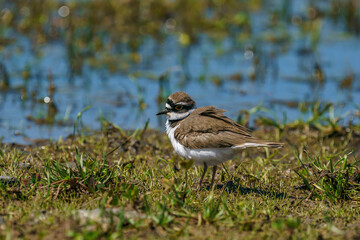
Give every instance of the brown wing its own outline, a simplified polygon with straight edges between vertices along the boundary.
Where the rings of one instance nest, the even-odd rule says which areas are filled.
[[[204,148],[215,148],[230,147],[259,141],[259,139],[252,137],[246,128],[236,123],[224,115],[225,110],[217,109],[213,106],[197,108],[193,113],[182,121],[175,132],[175,138],[183,145],[189,148],[195,149]]]

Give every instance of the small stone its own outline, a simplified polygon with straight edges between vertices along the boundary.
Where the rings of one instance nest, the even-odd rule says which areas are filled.
[[[122,210],[118,208],[111,208],[100,210],[102,209],[96,208],[98,209],[88,210],[78,210],[75,214],[79,220],[83,223],[84,223],[88,220],[95,221],[95,222],[108,223],[109,221],[109,216],[112,214],[116,215],[120,213]],[[125,210],[124,213],[124,218],[129,220],[130,219],[134,221],[147,218],[146,214],[137,212],[138,211],[132,210]]]
[[[23,169],[30,169],[31,168],[31,164],[29,163],[19,163],[18,168]]]
[[[77,164],[74,162],[68,162],[68,164],[69,168],[74,169],[78,168],[77,167]]]
[[[7,184],[7,185],[11,185],[15,184],[16,180],[16,178],[8,176],[0,176],[0,183]]]

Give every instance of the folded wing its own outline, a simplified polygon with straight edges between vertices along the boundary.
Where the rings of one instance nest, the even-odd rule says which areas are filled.
[[[224,115],[225,110],[217,109],[213,106],[197,108],[191,115],[184,120],[187,124],[182,124],[175,130],[175,138],[183,145],[188,148],[194,149],[209,148],[217,148],[232,147],[240,149],[250,147],[281,147],[282,144],[259,139],[252,137],[248,130],[230,119]]]

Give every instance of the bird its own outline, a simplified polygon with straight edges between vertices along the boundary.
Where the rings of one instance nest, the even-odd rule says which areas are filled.
[[[176,153],[189,160],[192,159],[195,165],[202,165],[204,169],[199,184],[200,189],[208,167],[212,166],[212,177],[210,187],[214,185],[214,178],[217,170],[217,166],[222,163],[235,157],[236,154],[247,148],[260,147],[280,148],[285,144],[260,139],[252,136],[247,128],[233,121],[224,114],[225,110],[219,109],[214,106],[207,106],[197,108],[196,103],[187,93],[181,91],[171,94],[167,99],[164,110],[155,115],[166,115],[166,132]]]

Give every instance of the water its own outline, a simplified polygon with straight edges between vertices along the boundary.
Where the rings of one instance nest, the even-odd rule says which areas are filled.
[[[27,37],[11,31],[7,35],[16,38],[17,42],[7,46],[0,52],[0,57],[10,75],[12,90],[0,92],[0,135],[4,142],[31,143],[31,139],[47,138],[56,140],[72,133],[77,114],[88,106],[92,107],[83,113],[81,120],[84,126],[94,129],[100,129],[100,118],[106,119],[125,129],[132,129],[143,127],[146,121],[150,120],[150,127],[163,129],[163,123],[155,114],[162,108],[157,101],[160,89],[158,77],[167,72],[168,80],[165,84],[164,91],[168,94],[177,91],[185,91],[196,101],[198,106],[214,105],[227,111],[229,117],[237,119],[241,110],[248,110],[260,104],[269,109],[282,120],[286,114],[286,121],[292,121],[299,118],[307,118],[298,109],[289,107],[288,102],[312,102],[317,101],[334,103],[336,115],[352,112],[360,106],[360,85],[358,79],[360,75],[360,41],[358,37],[348,34],[340,27],[325,19],[322,23],[320,39],[314,52],[307,53],[312,40],[307,36],[301,36],[300,30],[290,23],[285,28],[290,40],[285,39],[283,43],[272,43],[267,40],[266,13],[262,11],[252,14],[254,33],[246,44],[236,44],[230,36],[220,43],[212,41],[206,34],[201,35],[199,42],[189,48],[184,58],[184,49],[175,36],[166,38],[161,44],[149,38],[142,44],[139,53],[142,59],[139,64],[134,65],[122,73],[113,73],[84,64],[81,75],[70,75],[66,46],[60,41],[49,42],[34,51],[31,40]],[[43,101],[49,94],[49,78],[53,79],[55,89],[53,99],[58,111],[55,117],[60,124],[37,124],[26,119],[29,115],[39,119],[47,115],[48,104]],[[353,75],[354,80],[350,88],[340,88],[340,82],[348,75]],[[315,64],[319,65],[325,77],[323,83],[319,83],[315,78]],[[28,68],[31,77],[25,82],[23,71]],[[302,9],[293,7],[301,14]],[[23,98],[26,91],[28,98]],[[20,90],[24,85],[26,90]]]

